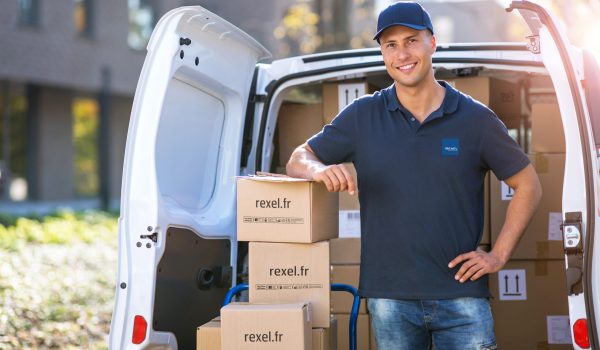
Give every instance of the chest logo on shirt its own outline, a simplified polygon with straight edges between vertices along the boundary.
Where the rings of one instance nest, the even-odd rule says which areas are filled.
[[[442,139],[441,152],[443,156],[449,156],[454,157],[459,155],[460,150],[459,143],[459,139],[457,138],[444,138],[446,139]]]

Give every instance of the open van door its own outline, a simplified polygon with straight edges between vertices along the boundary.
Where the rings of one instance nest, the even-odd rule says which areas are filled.
[[[563,225],[562,223],[570,322],[573,345],[575,349],[599,348],[596,320],[600,320],[600,281],[598,271],[599,257],[594,255],[594,251],[600,251],[596,247],[600,242],[594,239],[600,223],[598,171],[592,123],[585,98],[583,53],[570,45],[564,32],[550,14],[542,6],[526,1],[513,1],[507,11],[518,10],[527,23],[532,32],[528,46],[531,52],[540,54],[553,83],[559,106],[565,133],[566,151],[565,170],[562,201]]]
[[[136,349],[140,348],[183,349],[195,348],[196,327],[217,316],[225,294],[235,280],[237,245],[235,238],[235,176],[239,175],[245,112],[256,62],[270,55],[267,50],[244,32],[207,10],[197,6],[178,8],[166,14],[157,24],[147,48],[147,54],[136,90],[129,127],[124,165],[119,226],[119,254],[117,286],[109,340],[110,349]]]

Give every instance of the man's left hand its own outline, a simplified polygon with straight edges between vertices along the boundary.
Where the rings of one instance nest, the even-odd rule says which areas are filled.
[[[458,256],[449,263],[448,267],[453,268],[461,263],[463,264],[455,276],[455,279],[462,283],[468,280],[474,281],[486,274],[493,273],[499,271],[506,263],[492,252],[486,252],[477,248],[477,250],[462,254]]]

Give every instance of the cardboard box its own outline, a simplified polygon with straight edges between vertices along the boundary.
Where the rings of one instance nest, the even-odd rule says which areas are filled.
[[[557,103],[536,103],[531,106],[531,153],[565,153],[565,143],[564,132],[559,108]]]
[[[341,83],[324,83],[322,88],[323,114],[323,124],[329,124],[336,116],[342,110],[354,100],[366,94],[371,93],[376,89],[364,81],[358,81],[348,81]]]
[[[221,324],[220,317],[218,317],[198,328],[197,335],[197,350],[221,350]],[[312,328],[311,332],[312,344],[312,350],[333,350],[337,349],[337,318],[332,314],[329,328]]]
[[[360,206],[358,197],[358,193],[351,195],[347,191],[339,192],[339,210],[360,210]],[[357,180],[357,175],[355,167],[352,163],[342,163],[348,170],[354,179],[356,184],[358,185]]]
[[[280,304],[262,304],[232,303],[221,308],[221,323],[222,327],[221,340],[223,350],[252,349],[295,349],[299,350],[310,349],[312,345],[311,332],[311,322],[308,303]]]
[[[541,182],[543,194],[540,204],[529,225],[511,257],[513,259],[562,259],[564,255],[560,224],[562,220],[562,194],[565,158],[564,154],[538,154],[529,155],[530,160],[534,166]],[[504,223],[512,192],[507,185],[502,183],[492,176],[490,192],[491,198],[490,204],[491,216],[492,248],[496,241]]]
[[[360,265],[331,265],[331,271],[332,283],[339,283],[348,284],[358,288],[360,271]],[[353,296],[346,292],[335,292],[331,291],[331,312],[335,314],[344,313],[350,313],[353,302]],[[362,299],[359,311],[359,313],[363,314],[367,313],[366,308],[366,300]]]
[[[277,123],[278,140],[279,164],[285,166],[295,148],[307,141],[311,137],[320,131],[323,126],[323,108],[321,103],[311,104],[287,103],[283,103],[279,111]]]
[[[361,242],[360,238],[338,238],[330,240],[330,257],[332,265],[345,264],[360,264],[361,246]]]
[[[330,328],[312,328],[312,350],[333,350],[337,349],[337,316],[332,315],[330,319]]]
[[[330,289],[331,279],[330,274],[329,241],[310,244],[271,243],[249,242],[249,299],[251,303],[258,303],[273,302],[277,303],[288,302],[310,302],[312,326],[316,328],[327,328],[330,324]]]
[[[221,322],[220,317],[218,317],[197,328],[197,350],[221,350]]]
[[[239,241],[295,242],[302,243],[310,243],[338,237],[338,197],[336,193],[328,192],[325,185],[307,180],[287,177],[261,176],[249,176],[237,178],[237,237]]]
[[[357,321],[357,349],[365,350],[369,350],[370,340],[370,323],[368,314],[359,314]],[[349,314],[336,314],[338,321],[338,331],[337,333],[338,349],[341,350],[349,349],[349,337],[348,333],[349,329]]]
[[[491,303],[495,326],[495,333],[499,349],[572,349],[568,319],[568,308],[565,273],[564,260],[526,260],[522,261],[509,261],[503,269],[498,273],[490,275],[490,290],[493,296]]]
[[[514,83],[494,78],[486,77],[468,77],[464,78],[458,78],[449,82],[459,90],[484,104],[496,113],[509,129],[520,127],[521,113],[521,94],[519,85]]]

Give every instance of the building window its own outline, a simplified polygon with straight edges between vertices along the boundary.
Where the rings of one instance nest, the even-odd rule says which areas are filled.
[[[39,0],[19,0],[19,23],[26,26],[37,26],[39,21]]]
[[[92,18],[93,9],[92,0],[75,0],[74,17],[74,22],[75,28],[77,32],[80,36],[91,37],[93,33],[92,30]]]
[[[155,23],[155,12],[150,0],[128,0],[129,16],[129,29],[127,41],[130,47],[137,50],[143,50],[148,43]]]
[[[21,201],[26,200],[28,196],[27,175],[27,114],[28,102],[22,86],[16,86],[5,81],[1,82],[0,115],[0,187],[3,200]]]
[[[99,106],[97,101],[92,98],[75,98],[72,105],[73,123],[74,166],[75,194],[80,197],[92,197],[97,196],[99,192],[98,153]]]

